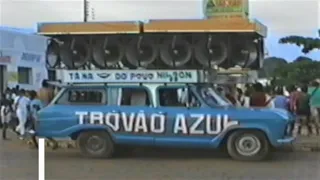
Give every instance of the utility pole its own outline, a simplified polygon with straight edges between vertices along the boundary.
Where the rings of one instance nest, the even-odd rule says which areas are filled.
[[[83,0],[83,8],[84,12],[83,13],[83,21],[86,22],[88,21],[89,11],[88,12],[89,4],[88,0]]]

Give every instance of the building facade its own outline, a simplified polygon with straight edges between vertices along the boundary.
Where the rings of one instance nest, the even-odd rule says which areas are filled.
[[[46,67],[45,55],[47,44],[47,38],[39,35],[35,35],[31,32],[29,32],[22,30],[11,28],[0,27],[0,92],[2,93],[7,87],[11,88],[17,85],[24,89],[29,90],[38,90],[41,86],[42,80],[48,78],[48,73]]]

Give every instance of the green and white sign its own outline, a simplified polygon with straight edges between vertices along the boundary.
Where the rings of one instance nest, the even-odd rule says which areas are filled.
[[[228,17],[237,17],[235,16],[242,17],[248,17],[249,11],[249,1],[247,0],[206,0],[204,1],[205,5],[205,15],[208,17],[219,17],[223,16]]]

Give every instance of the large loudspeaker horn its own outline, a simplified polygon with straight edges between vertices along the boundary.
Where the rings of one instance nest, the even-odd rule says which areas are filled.
[[[225,61],[228,55],[228,52],[227,45],[224,39],[220,38],[216,38],[213,36],[209,35],[206,39],[202,39],[196,44],[195,49],[195,57],[198,63],[205,67],[210,67],[221,64],[221,63]]]
[[[46,64],[48,68],[56,68],[59,64],[60,60],[59,47],[59,43],[53,39],[50,39],[47,47],[46,54]]]
[[[97,39],[94,43],[92,51],[93,59],[93,64],[98,67],[100,68],[104,68],[108,67],[113,66],[122,60],[124,56],[125,51],[121,42],[119,38],[115,37],[106,37],[101,39]]]
[[[72,38],[72,40],[66,41],[60,47],[60,54],[61,60],[68,68],[73,69],[83,67],[90,58],[91,57],[89,45],[87,41],[81,38]]]
[[[161,59],[164,64],[169,66],[172,67],[180,67],[186,64],[191,60],[192,54],[192,47],[190,42],[182,36],[174,36],[172,37],[167,39],[161,44],[160,51]]]
[[[256,43],[252,41],[241,41],[241,39],[238,43],[234,43],[232,46],[231,58],[234,64],[235,65],[243,67],[247,67],[249,66],[258,59],[259,54],[258,51],[258,47]]]
[[[126,49],[126,57],[129,64],[135,67],[147,67],[151,64],[157,59],[159,52],[159,50],[157,46],[157,42],[156,40],[146,36],[140,36],[130,41]]]

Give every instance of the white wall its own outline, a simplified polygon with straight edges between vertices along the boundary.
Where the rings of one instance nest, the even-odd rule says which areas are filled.
[[[0,28],[0,50],[3,56],[10,58],[10,62],[0,62],[1,65],[5,65],[7,72],[6,74],[7,86],[11,87],[15,87],[17,84],[22,88],[30,90],[38,90],[41,86],[42,80],[47,78],[48,76],[45,61],[45,53],[47,45],[47,38],[45,37],[23,33]],[[22,67],[31,68],[31,73],[30,77],[31,82],[28,84],[19,84],[18,81],[18,67]]]

